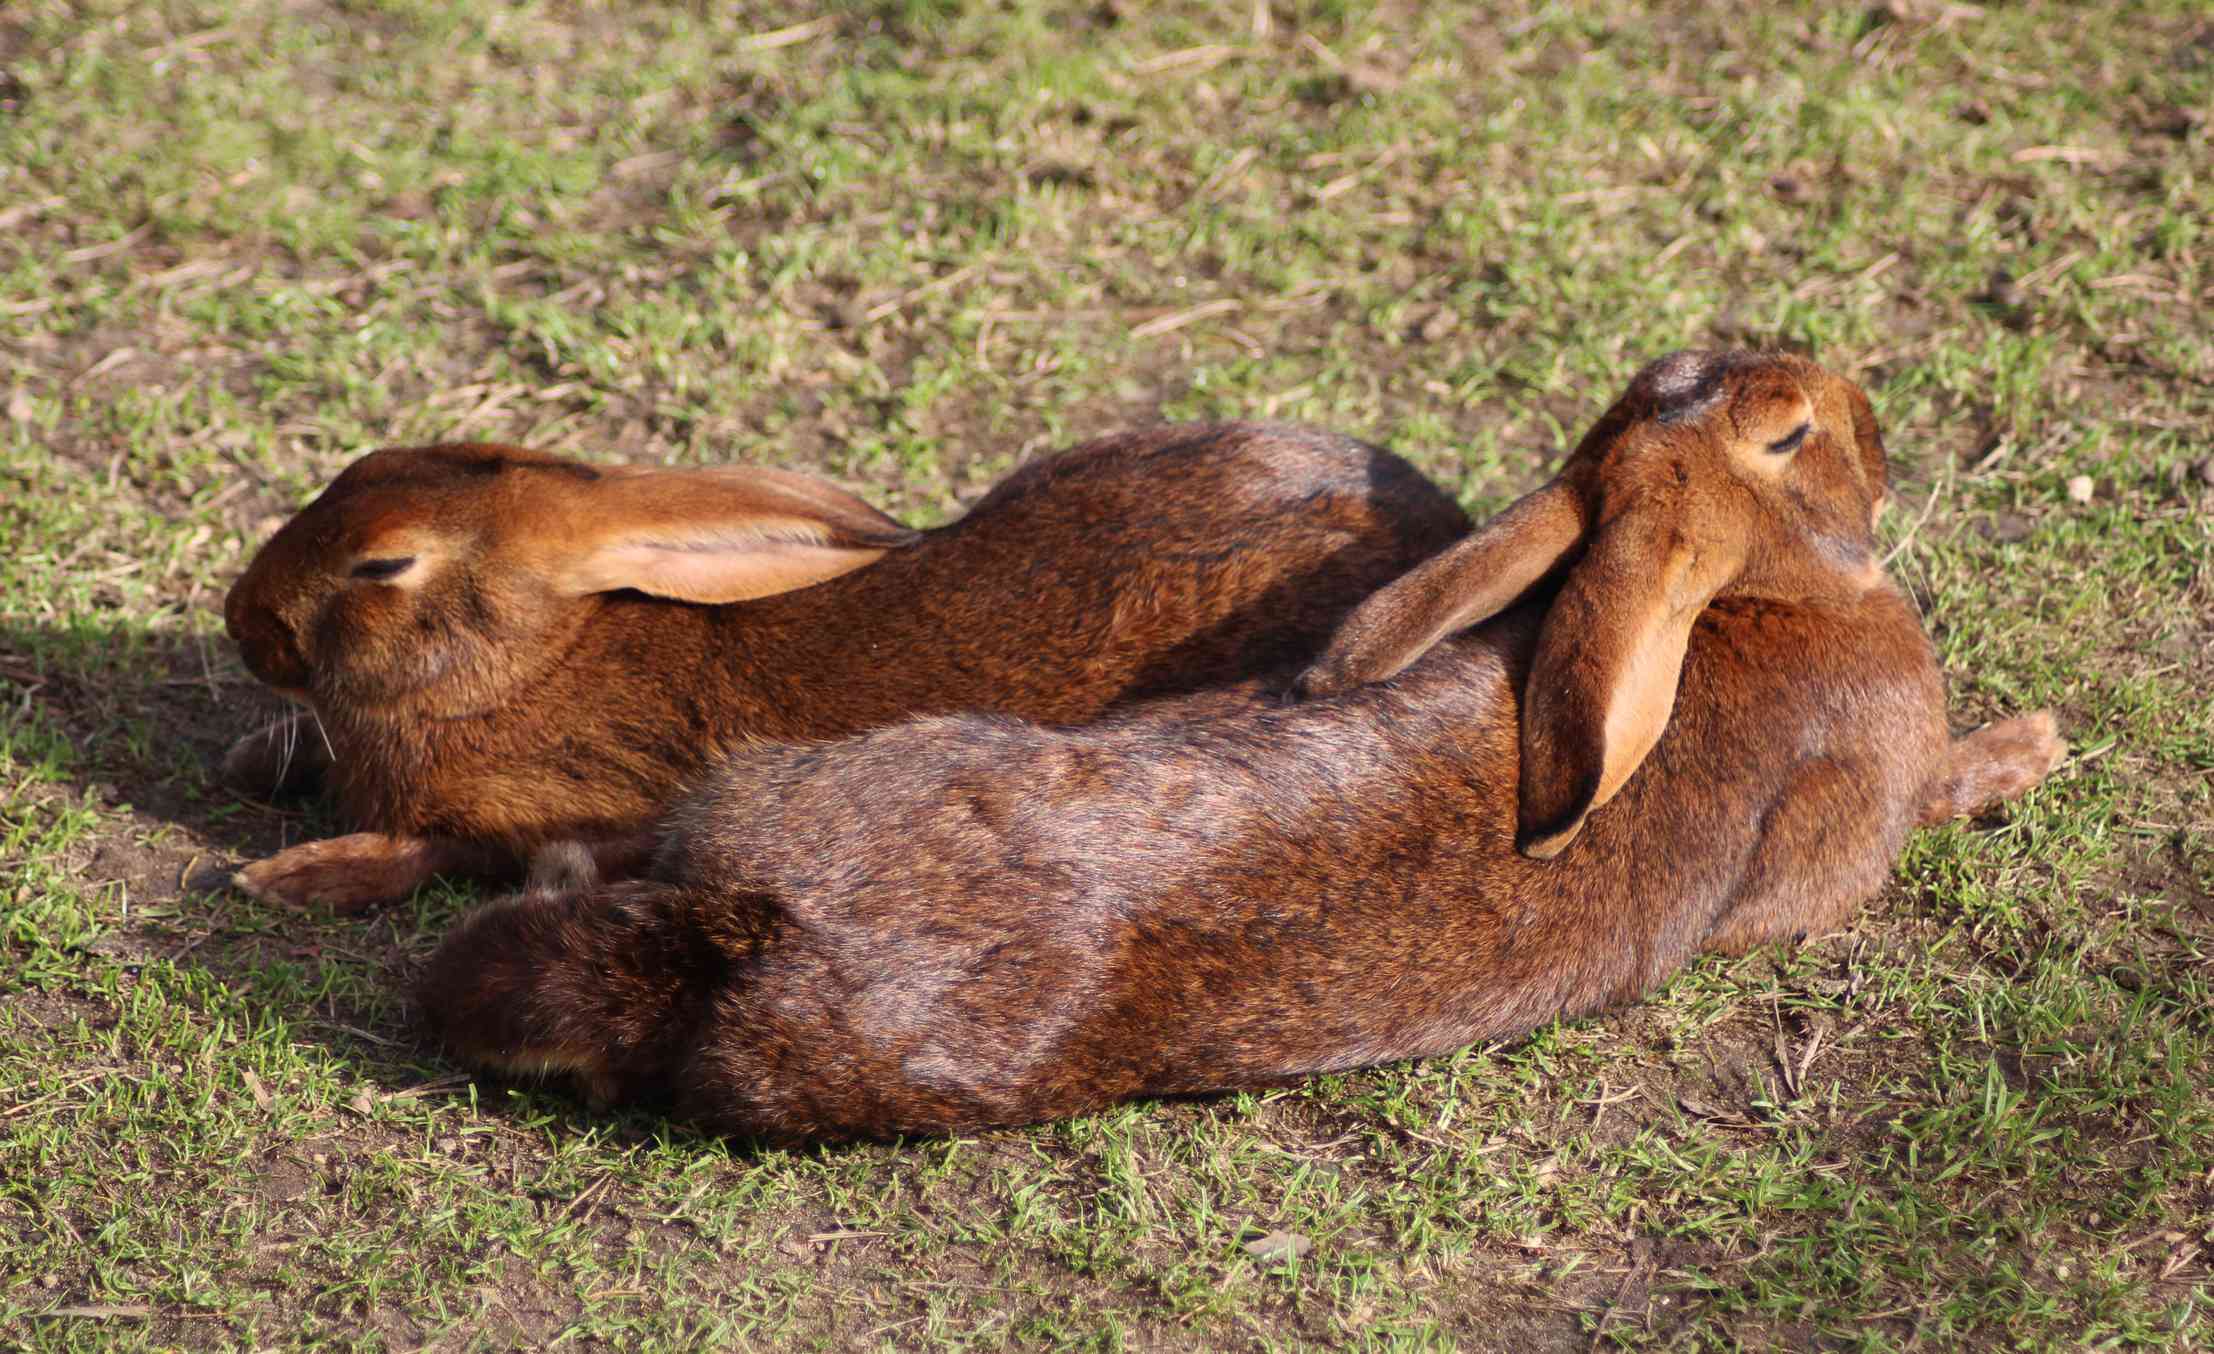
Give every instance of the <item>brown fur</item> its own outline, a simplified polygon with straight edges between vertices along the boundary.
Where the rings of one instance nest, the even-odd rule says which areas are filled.
[[[240,885],[264,898],[353,908],[403,895],[434,871],[497,873],[549,839],[620,839],[643,830],[717,754],[751,740],[833,739],[916,714],[978,708],[1061,725],[1091,720],[1115,702],[1194,689],[1306,662],[1353,603],[1466,531],[1465,515],[1401,459],[1348,439],[1294,427],[1231,424],[1166,427],[1104,439],[1020,469],[953,526],[916,534],[822,482],[782,472],[599,469],[501,446],[452,446],[376,452],[353,465],[267,544],[231,592],[226,619],[250,669],[270,685],[310,700],[321,729],[296,724],[242,738],[226,763],[232,780],[267,789],[328,749],[329,779],[359,833],[298,847],[243,870]]]
[[[505,900],[466,918],[431,960],[417,993],[429,1029],[468,1064],[512,1071],[574,1070],[600,1100],[663,1095],[707,1127],[775,1139],[953,1132],[1082,1112],[1128,1096],[1218,1091],[1444,1051],[1636,998],[1702,950],[1730,951],[1834,928],[1881,884],[1912,826],[2034,785],[2064,751],[2044,714],[1957,740],[1948,737],[1939,672],[1913,606],[1875,566],[1872,520],[1883,493],[1882,449],[1859,391],[1809,363],[1777,357],[1680,355],[1643,372],[1546,489],[1454,549],[1451,560],[1514,559],[1501,535],[1531,532],[1546,578],[1503,598],[1487,573],[1460,579],[1505,609],[1470,632],[1438,638],[1463,611],[1446,566],[1426,566],[1364,607],[1305,685],[1319,692],[1343,672],[1397,668],[1398,677],[1289,707],[1250,691],[1171,701],[1072,731],[986,716],[920,719],[824,747],[760,747],[733,756],[678,810],[650,880]],[[1565,546],[1548,523],[1590,524]]]

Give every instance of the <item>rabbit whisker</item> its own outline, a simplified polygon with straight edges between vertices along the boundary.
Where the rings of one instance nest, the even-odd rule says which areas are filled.
[[[299,730],[297,718],[280,721],[280,749],[274,774],[271,779],[272,787],[281,787],[290,771],[299,741]]]
[[[319,712],[310,710],[310,717],[323,743],[327,754],[333,763],[337,763],[335,749],[321,720]]]

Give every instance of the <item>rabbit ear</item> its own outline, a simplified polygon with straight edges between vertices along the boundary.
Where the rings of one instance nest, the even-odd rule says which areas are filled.
[[[587,524],[580,539],[554,569],[555,585],[566,593],[581,594],[628,589],[691,603],[728,603],[805,588],[874,562],[888,550],[913,543],[920,535],[834,485],[792,472],[753,468],[690,471],[614,469],[592,486],[582,505]]]
[[[1556,567],[1575,547],[1584,531],[1582,503],[1564,482],[1557,480],[1522,498],[1464,539],[1422,563],[1356,607],[1333,638],[1328,650],[1299,681],[1304,695],[1323,696],[1386,679],[1409,667],[1445,637],[1499,614]]]
[[[1862,478],[1871,496],[1871,525],[1889,501],[1889,487],[1886,451],[1874,409],[1868,396],[1858,385],[1848,381],[1836,381],[1835,385],[1841,388],[1849,408]]]
[[[1658,741],[1672,712],[1692,624],[1713,595],[1736,574],[1744,548],[1733,541],[1694,538],[1683,529],[1681,519],[1659,507],[1638,507],[1600,526],[1546,614],[1524,690],[1517,846],[1527,856],[1548,860],[1569,845],[1590,813],[1613,797]]]

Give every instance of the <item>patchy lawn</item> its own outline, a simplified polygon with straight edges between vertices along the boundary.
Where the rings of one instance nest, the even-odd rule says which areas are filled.
[[[789,6],[314,0],[20,0],[0,16],[0,1343],[703,1346],[2037,1347],[2214,1345],[2214,196],[2214,21],[2197,2],[1847,5],[1003,3],[971,15],[942,0]],[[1072,1123],[948,1142],[760,1154],[541,1093],[461,1080],[409,1044],[395,982],[469,898],[441,889],[362,922],[268,913],[221,889],[231,863],[331,825],[239,800],[210,781],[219,749],[272,710],[223,641],[216,603],[260,536],[350,457],[374,445],[467,435],[630,459],[785,463],[838,475],[914,522],[940,520],[1025,456],[1137,421],[1232,414],[1301,418],[1390,442],[1484,510],[1529,487],[1640,362],[1672,346],[1790,345],[1865,379],[1885,416],[1902,483],[1895,566],[1926,605],[1963,721],[2053,704],[2076,755],[2005,818],[1924,833],[1851,931],[1792,952],[1703,964],[1643,1007],[1507,1044],[1258,1096],[1135,1105]],[[1278,1231],[1312,1242],[1296,1259],[1251,1242]]]

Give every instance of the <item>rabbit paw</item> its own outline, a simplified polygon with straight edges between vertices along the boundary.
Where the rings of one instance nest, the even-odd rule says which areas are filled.
[[[218,773],[223,783],[246,794],[272,799],[300,797],[317,792],[332,761],[327,746],[311,714],[301,713],[287,717],[237,739],[224,754]]]
[[[1943,769],[1923,793],[1918,822],[1928,825],[1983,812],[2004,801],[2018,797],[2041,782],[2064,758],[2068,749],[2049,710],[1996,722],[1952,741]]]
[[[1325,699],[1359,687],[1368,679],[1351,669],[1351,665],[1335,654],[1328,654],[1296,676],[1290,685],[1290,694],[1295,701],[1304,701]]]
[[[301,844],[244,867],[232,876],[233,885],[257,901],[298,909],[317,908],[338,913],[355,913],[406,897],[441,869],[433,843],[378,833],[358,833]]]

